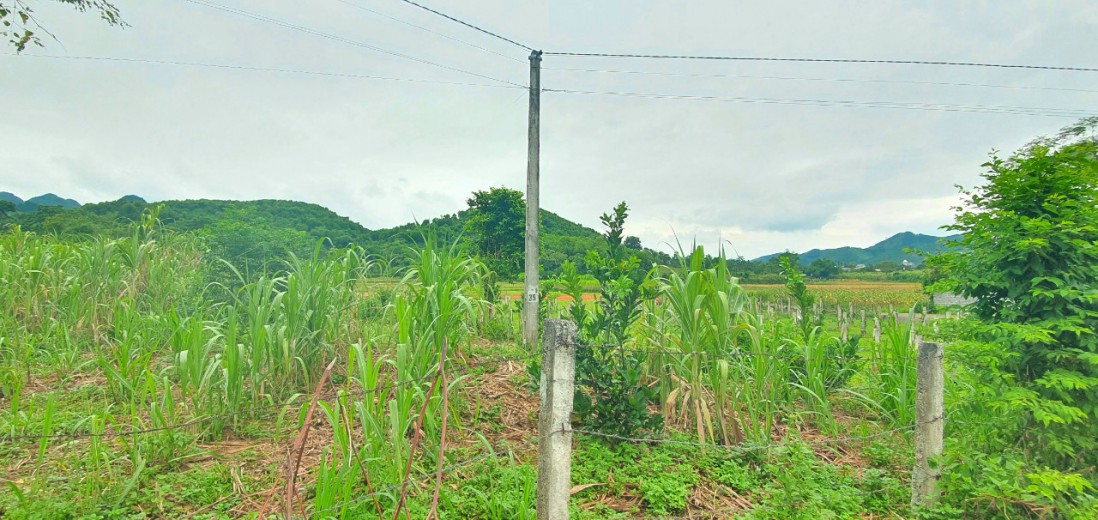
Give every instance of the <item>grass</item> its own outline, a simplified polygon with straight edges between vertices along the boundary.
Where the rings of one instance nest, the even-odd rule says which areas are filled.
[[[0,442],[0,518],[236,518],[259,512],[281,515],[288,451],[303,430],[296,507],[312,517],[388,518],[405,503],[411,517],[425,517],[431,508],[435,471],[446,467],[437,511],[449,518],[531,518],[536,477],[536,355],[519,344],[513,305],[479,300],[482,267],[455,249],[429,241],[416,266],[399,279],[377,278],[372,260],[362,250],[317,251],[309,258],[289,258],[281,270],[238,280],[234,287],[212,287],[205,280],[209,260],[193,237],[162,233],[151,216],[126,239],[70,241],[15,231],[0,237],[0,434],[16,438]],[[633,347],[647,351],[644,384],[663,385],[661,405],[671,405],[680,418],[659,434],[715,446],[610,444],[594,438],[577,437],[574,484],[585,487],[572,498],[577,518],[753,515],[773,519],[804,509],[818,516],[843,516],[856,507],[887,514],[907,503],[898,488],[904,469],[887,467],[867,477],[864,469],[907,447],[904,437],[884,437],[873,454],[845,444],[825,450],[797,444],[799,438],[825,438],[837,420],[858,421],[870,433],[899,422],[910,383],[905,373],[861,370],[858,380],[873,385],[875,407],[858,407],[828,385],[828,367],[803,364],[825,343],[790,344],[796,328],[789,317],[750,313],[751,302],[724,270],[685,265],[662,281],[663,295],[645,303],[640,320],[629,329]],[[331,384],[321,388],[311,422],[305,422],[311,398],[326,364],[335,359]],[[857,345],[863,358],[891,360],[888,351],[863,339]],[[780,442],[784,447],[759,453],[734,450],[742,440],[754,445]],[[820,338],[835,336],[839,324],[825,321]],[[413,477],[404,498],[401,486],[407,474]],[[152,430],[141,435],[109,435],[134,430]],[[59,434],[81,434],[73,438],[37,438]],[[449,377],[435,385],[441,367]]]

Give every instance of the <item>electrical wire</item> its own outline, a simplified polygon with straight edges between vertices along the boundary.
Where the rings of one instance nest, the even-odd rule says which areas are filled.
[[[409,4],[460,24],[501,40],[533,52],[533,48],[518,42],[482,28],[470,23],[415,2],[410,0],[400,0],[405,3]]]
[[[515,86],[522,86],[516,83],[463,69],[442,64],[403,53],[386,49],[370,44],[353,40],[307,27],[287,22],[274,18],[202,0],[183,0],[190,3],[211,8],[298,31],[334,41],[368,49],[381,53],[444,69]]]
[[[1077,88],[1032,86],[1024,85],[1010,85],[975,83],[877,79],[834,78],[744,75],[720,74],[682,73],[651,71],[601,69],[557,68],[543,67],[542,70],[550,70],[572,72],[643,75],[678,77],[713,78],[778,80],[795,81],[873,83],[942,86],[976,87],[1021,90],[1035,90],[1092,93],[1098,93],[1098,90]]]
[[[166,60],[136,58],[89,56],[75,56],[20,54],[10,53],[6,55],[24,58],[35,58],[69,60],[98,61],[151,64],[250,71],[263,72],[284,73],[343,78],[379,80],[401,82],[424,83],[460,86],[512,89],[527,89],[522,85],[509,85],[459,82],[440,80],[369,75],[352,73],[344,73],[265,67]]]
[[[335,1],[360,10],[365,11],[401,24],[428,32],[449,40],[513,61],[526,64],[526,60],[513,57],[482,46],[465,41],[434,30],[390,15],[348,0],[335,0]]]
[[[651,93],[616,91],[598,91],[563,89],[543,89],[544,92],[589,95],[605,95],[637,98],[730,102],[737,103],[770,104],[852,108],[877,108],[953,112],[994,113],[1069,118],[1087,117],[1095,115],[1094,112],[1072,109],[975,105],[966,105],[869,101],[811,99],[757,98]]]
[[[741,56],[693,55],[635,54],[597,53],[571,52],[543,52],[544,55],[572,57],[592,57],[646,59],[693,60],[747,61],[778,62],[822,63],[868,64],[889,64],[931,66],[977,67],[996,68],[1046,70],[1080,72],[1098,72],[1098,68],[1084,67],[1057,66],[1022,64],[1009,64],[974,62],[936,61],[885,59],[808,58],[763,57]]]

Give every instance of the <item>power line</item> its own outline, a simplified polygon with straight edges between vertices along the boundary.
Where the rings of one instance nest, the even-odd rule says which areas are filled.
[[[840,100],[804,99],[759,98],[666,94],[616,91],[597,91],[562,89],[544,89],[545,92],[592,95],[606,95],[639,98],[731,102],[737,103],[770,104],[853,108],[858,107],[953,112],[996,113],[1053,117],[1075,118],[1092,116],[1096,113],[1079,110],[1052,108],[973,105],[934,104],[926,103],[884,102]]]
[[[335,1],[366,12],[372,13],[376,15],[404,25],[422,30],[452,41],[492,54],[502,57],[509,60],[524,63],[527,61],[492,50],[488,48],[459,39],[423,26],[415,24],[359,4],[346,0],[335,0]]]
[[[646,75],[677,77],[748,79],[824,82],[882,83],[887,84],[900,84],[973,87],[1025,90],[1036,90],[1093,93],[1098,93],[1098,90],[1077,88],[1032,86],[1028,85],[1009,85],[974,83],[907,80],[872,79],[838,78],[775,76],[690,73],[605,69],[557,68],[543,67],[543,70],[551,70],[571,72]]]
[[[187,2],[211,8],[298,31],[347,44],[365,48],[388,55],[404,58],[412,61],[498,82],[518,86],[522,85],[505,80],[474,72],[438,63],[406,54],[382,48],[374,45],[352,40],[336,35],[309,28],[262,15],[201,0],[183,0]]]
[[[423,5],[410,0],[400,0],[406,3],[440,16],[493,37],[520,47],[530,51],[534,51],[534,49],[528,46],[477,26]]]
[[[16,56],[22,58],[36,58],[93,61],[99,61],[164,65],[266,72],[296,74],[354,79],[368,79],[401,82],[424,83],[460,86],[511,89],[524,89],[528,87],[520,85],[513,86],[509,85],[457,82],[441,80],[368,75],[352,73],[344,73],[265,67],[166,60],[116,57],[19,54],[11,53],[7,56]]]
[[[1098,68],[1037,65],[1021,64],[1007,64],[972,62],[872,59],[813,58],[752,57],[746,56],[686,55],[632,54],[598,53],[564,52],[544,52],[548,55],[575,57],[596,57],[646,59],[695,60],[750,61],[781,62],[826,63],[870,64],[889,64],[933,66],[981,67],[996,68],[1050,70],[1080,72],[1098,72]]]

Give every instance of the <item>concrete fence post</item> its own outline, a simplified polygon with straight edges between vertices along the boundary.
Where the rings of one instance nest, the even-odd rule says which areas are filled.
[[[917,371],[915,443],[915,459],[912,475],[912,497],[911,506],[913,510],[929,507],[936,503],[939,495],[938,482],[941,477],[941,468],[931,465],[931,460],[943,454],[944,442],[944,383],[943,350],[939,344],[922,342],[918,346]]]
[[[573,407],[575,364],[575,351],[578,341],[576,324],[563,320],[546,320],[544,324],[540,389],[540,396],[537,495],[536,500],[537,518],[545,520],[567,520],[569,516],[569,503],[571,484],[571,444],[572,438],[570,419]]]

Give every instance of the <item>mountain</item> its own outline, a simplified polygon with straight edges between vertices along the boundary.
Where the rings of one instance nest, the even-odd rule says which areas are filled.
[[[294,254],[307,257],[321,240],[327,240],[335,247],[357,244],[376,257],[397,265],[403,264],[410,247],[423,243],[423,233],[434,233],[443,243],[458,240],[464,234],[469,215],[464,211],[389,228],[372,230],[317,204],[285,200],[232,201],[228,200],[171,200],[150,204],[137,195],[128,195],[115,201],[83,205],[53,194],[46,194],[24,201],[9,192],[0,192],[0,198],[31,209],[15,216],[15,222],[28,231],[68,234],[94,234],[120,237],[128,235],[131,223],[139,221],[146,210],[160,208],[159,218],[165,228],[201,236],[217,256],[233,260],[235,265],[260,265]],[[605,239],[595,230],[570,221],[542,208],[542,265],[548,275],[558,273],[562,263],[569,260],[580,262],[589,250],[605,250]],[[919,255],[903,253],[905,249],[936,252],[942,249],[938,237],[904,231],[867,248],[813,249],[800,255],[800,262],[807,264],[818,258],[828,258],[841,265],[876,264],[885,261],[900,262],[907,260],[918,263]],[[668,255],[641,247],[632,251],[647,265],[654,263],[670,265],[674,262]],[[741,261],[739,277],[749,276],[757,270],[749,262]],[[56,206],[69,211],[35,211],[44,206]],[[764,263],[779,254],[772,254],[754,260]]]
[[[547,275],[557,274],[563,262],[570,260],[582,264],[582,259],[589,250],[606,250],[605,238],[595,230],[570,221],[548,210],[540,209],[541,229],[541,247],[540,262]],[[442,242],[450,242],[462,236],[469,216],[467,209],[457,213],[386,229],[369,231],[367,241],[358,243],[383,258],[398,258],[406,253],[410,245],[422,243],[422,232],[433,231]],[[632,250],[647,266],[654,262],[668,264],[672,261],[666,254],[643,248]]]
[[[23,211],[34,211],[41,207],[52,206],[56,206],[65,209],[73,209],[81,207],[80,203],[72,199],[65,199],[51,193],[47,193],[39,196],[28,199],[23,203]]]
[[[841,265],[855,265],[860,264],[871,265],[886,261],[898,263],[907,260],[917,264],[921,262],[921,257],[916,254],[904,253],[905,249],[909,249],[934,253],[944,250],[939,240],[953,241],[960,239],[959,235],[940,237],[909,232],[902,232],[866,248],[844,247],[829,249],[813,249],[799,255],[800,263],[806,265],[818,258],[830,259]],[[756,258],[755,262],[766,262],[782,253],[777,253]]]
[[[0,194],[0,201],[6,201],[11,202],[16,205],[17,208],[23,204],[23,200],[17,196],[9,192],[3,191]]]
[[[16,205],[17,210],[23,212],[32,212],[36,211],[41,207],[53,206],[60,207],[64,209],[74,209],[80,207],[80,203],[71,199],[65,199],[51,193],[45,194],[25,200],[25,201],[11,192],[0,192],[0,201],[6,201],[11,202]]]
[[[376,257],[394,265],[403,265],[411,247],[423,243],[423,233],[433,233],[443,242],[451,242],[463,236],[469,215],[464,211],[391,228],[371,230],[320,205],[286,200],[231,201],[227,200],[174,200],[149,203],[133,194],[114,201],[88,204],[65,212],[32,212],[19,214],[15,221],[27,231],[121,237],[128,235],[131,223],[139,221],[144,211],[160,207],[158,217],[165,228],[202,236],[216,256],[229,259],[237,266],[259,266],[288,257],[290,253],[300,256],[310,256],[317,243],[326,238],[335,247],[357,244]],[[605,250],[605,241],[600,233],[543,209],[541,213],[542,231],[541,262],[547,276],[558,273],[563,262],[570,260],[581,263],[588,250]],[[670,265],[671,259],[665,254],[642,248],[632,250],[647,266],[655,262]]]

